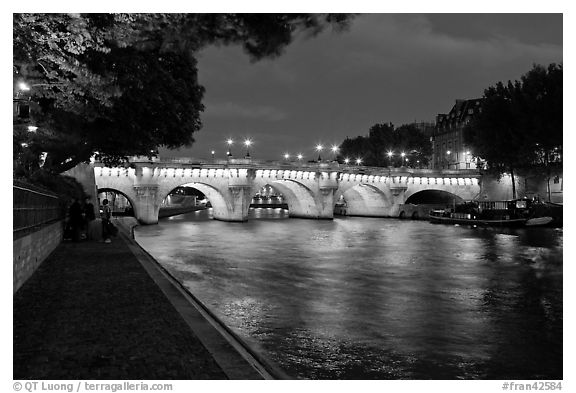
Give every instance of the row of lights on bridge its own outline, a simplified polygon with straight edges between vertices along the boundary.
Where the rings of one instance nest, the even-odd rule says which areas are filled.
[[[253,143],[250,139],[246,139],[242,143],[246,148],[246,153],[245,157],[248,158],[250,157],[250,147]],[[227,148],[226,154],[228,158],[232,156],[232,146],[235,142],[231,139],[226,140]],[[304,157],[303,153],[299,153],[293,156],[289,153],[284,153],[283,158],[288,161],[291,157],[295,157],[300,162]],[[324,149],[324,147],[321,143],[315,146],[315,150],[318,154],[318,161],[322,161],[321,154]],[[334,145],[329,149],[333,154],[335,160],[339,150],[339,146]],[[358,166],[363,162],[362,158],[358,158],[354,161]],[[345,158],[344,161],[347,164],[351,162],[350,158]],[[215,158],[215,150],[211,150],[212,158]]]

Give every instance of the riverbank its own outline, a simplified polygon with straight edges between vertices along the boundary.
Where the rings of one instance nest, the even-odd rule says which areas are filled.
[[[124,220],[115,220],[122,231],[110,244],[95,242],[62,242],[13,297],[13,375],[14,379],[253,379],[271,378],[265,370],[258,370],[259,365],[247,359],[192,303],[175,285],[171,283],[127,234],[132,225],[120,224]]]

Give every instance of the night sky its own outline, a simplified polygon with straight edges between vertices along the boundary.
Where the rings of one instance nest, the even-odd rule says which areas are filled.
[[[239,46],[209,47],[199,54],[199,80],[206,89],[204,100],[203,129],[195,135],[196,143],[190,148],[173,151],[160,150],[161,156],[208,158],[214,149],[216,158],[225,158],[226,139],[231,138],[236,142],[231,152],[237,157],[243,156],[246,150],[238,144],[248,136],[255,143],[249,152],[254,159],[282,159],[283,153],[303,153],[305,160],[316,158],[313,147],[320,142],[324,145],[340,144],[346,137],[365,135],[374,123],[392,122],[396,126],[416,121],[434,122],[437,113],[448,113],[456,99],[467,99],[481,97],[485,88],[497,82],[518,79],[535,64],[562,63],[562,14],[367,14],[356,16],[348,31],[338,33],[328,29],[315,38],[299,36],[279,58],[252,62]]]

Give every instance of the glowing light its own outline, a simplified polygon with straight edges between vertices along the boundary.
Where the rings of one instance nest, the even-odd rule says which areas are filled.
[[[319,151],[323,150],[323,146],[320,144],[319,144],[315,147],[316,151],[321,152]]]
[[[464,154],[469,155],[471,154],[470,151],[465,151],[467,152]]]
[[[24,142],[20,144],[22,145],[21,146],[24,148],[28,147],[28,144]]]
[[[347,165],[350,161],[350,159],[349,158],[345,158],[344,161]]]
[[[362,159],[361,158],[357,158],[356,160],[356,164],[359,165],[362,163]]]
[[[31,125],[29,126],[28,127],[28,131],[31,132],[36,132],[38,128],[39,127]]]
[[[231,139],[229,139],[225,142],[230,146],[233,144],[233,140]]]
[[[338,152],[339,149],[338,146],[333,145],[331,148],[332,152],[334,153]]]
[[[253,142],[249,139],[246,139],[244,142],[244,144],[247,146],[245,147],[250,147]]]
[[[298,160],[302,160],[303,156],[302,154],[298,154],[297,156]]]
[[[406,153],[404,152],[402,152],[401,155],[401,157],[405,157]]]
[[[30,90],[30,86],[24,82],[20,82],[18,85],[19,89],[22,91],[28,91]]]
[[[449,150],[445,153],[448,155],[452,154],[451,153],[451,151]]]
[[[290,154],[286,153],[285,152],[284,157],[287,161],[290,157]]]
[[[391,151],[390,151],[387,153],[388,157],[392,157],[393,156],[393,152]]]

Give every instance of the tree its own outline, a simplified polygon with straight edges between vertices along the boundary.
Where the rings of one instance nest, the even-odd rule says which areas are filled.
[[[32,121],[40,128],[31,136],[21,130],[28,124],[15,121],[15,157],[25,157],[19,150],[25,149],[35,154],[41,152],[49,153],[44,167],[60,173],[87,159],[96,152],[108,163],[118,163],[130,155],[154,155],[160,145],[171,148],[190,145],[194,141],[193,134],[201,128],[200,116],[204,89],[197,81],[196,53],[208,45],[241,44],[252,60],[279,56],[299,33],[314,35],[329,25],[344,29],[351,18],[347,15],[333,15],[289,14],[285,15],[253,14],[15,14],[13,18],[14,46],[13,54],[15,97],[36,105],[37,111],[32,112]],[[29,85],[22,89],[23,80]]]
[[[545,173],[549,182],[553,166],[561,165],[562,138],[562,65],[551,64],[548,68],[536,65],[518,81],[505,83],[499,82],[485,90],[480,113],[474,119],[464,130],[464,141],[474,149],[475,156],[485,161],[488,171],[499,176],[505,173],[511,173],[514,199],[516,197],[515,176],[519,170],[535,170]]]
[[[432,149],[430,141],[418,128],[413,125],[405,125],[395,128],[392,123],[374,124],[369,130],[368,136],[361,136],[351,139],[347,138],[340,146],[340,160],[343,157],[362,157],[364,164],[371,166],[392,166],[400,160],[409,159],[409,165],[427,165]],[[405,153],[405,158],[400,156],[402,152]],[[400,165],[407,165],[404,160]],[[393,157],[387,154],[392,151]]]

